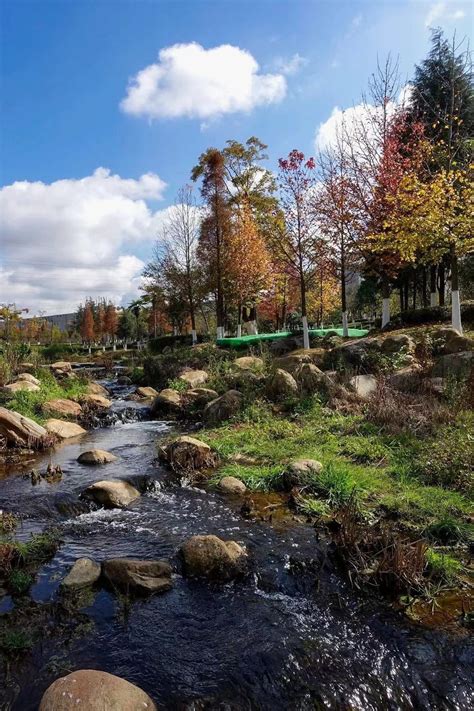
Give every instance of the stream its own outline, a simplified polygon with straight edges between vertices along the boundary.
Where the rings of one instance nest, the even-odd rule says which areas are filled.
[[[147,411],[139,404],[126,401],[127,389],[115,388],[113,410],[117,416],[115,425],[93,430],[79,440],[66,442],[50,453],[35,457],[34,469],[44,470],[49,462],[62,465],[63,479],[54,485],[43,481],[34,487],[16,466],[0,482],[0,508],[21,514],[20,539],[52,525],[60,530],[62,544],[52,560],[41,567],[30,596],[47,609],[44,634],[22,661],[12,666],[6,689],[0,690],[1,711],[36,711],[43,692],[54,679],[76,668],[95,668],[114,673],[142,687],[156,702],[159,709],[293,710],[336,709],[384,710],[401,709],[467,709],[473,707],[472,671],[474,658],[472,643],[467,636],[430,631],[412,624],[380,602],[357,596],[327,557],[327,542],[319,540],[313,527],[277,517],[272,523],[244,519],[240,513],[241,500],[171,483],[166,471],[156,464],[157,443],[171,431],[170,423],[146,420]],[[58,607],[60,581],[77,558],[86,556],[101,561],[109,557],[168,558],[177,569],[172,591],[128,603],[103,588],[79,601],[72,612]],[[246,545],[252,558],[251,573],[244,580],[219,586],[181,577],[176,553],[183,542],[192,535],[208,532]],[[90,484],[102,478],[127,478],[145,493],[125,510],[94,510],[78,496]],[[88,467],[77,463],[78,454],[90,448],[106,449],[120,459],[103,467]],[[8,612],[15,603],[8,596],[0,600],[0,613]],[[72,627],[66,622],[69,614],[76,622]]]

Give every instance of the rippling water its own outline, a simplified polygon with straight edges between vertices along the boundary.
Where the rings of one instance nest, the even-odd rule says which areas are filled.
[[[33,600],[45,606],[58,600],[59,582],[77,557],[89,556],[99,560],[119,556],[172,559],[176,571],[174,588],[167,593],[126,605],[105,589],[79,603],[72,614],[53,606],[44,634],[29,658],[12,669],[2,709],[33,711],[51,680],[73,668],[99,668],[124,677],[145,689],[162,709],[322,709],[469,709],[474,704],[470,676],[474,652],[468,639],[419,629],[378,604],[356,597],[326,558],[326,543],[318,540],[312,527],[285,522],[273,525],[242,519],[237,503],[213,493],[170,485],[164,472],[154,464],[157,441],[170,430],[168,423],[141,421],[90,431],[82,440],[61,446],[50,456],[39,457],[34,466],[43,470],[49,461],[61,464],[64,474],[61,483],[33,486],[16,471],[0,482],[0,507],[23,513],[21,536],[53,524],[61,529],[63,543],[53,560],[42,568],[32,591]],[[246,544],[252,557],[252,571],[245,580],[219,587],[181,578],[177,550],[189,536],[199,533],[211,533]],[[126,478],[146,488],[144,495],[126,510],[90,510],[77,498],[83,489],[98,478]],[[114,452],[120,460],[102,468],[84,467],[75,462],[79,453],[94,446]],[[62,624],[69,613],[81,620],[73,634]],[[2,610],[7,610],[12,601],[4,598]],[[115,411],[130,404],[117,401]],[[201,699],[203,706],[191,705]]]

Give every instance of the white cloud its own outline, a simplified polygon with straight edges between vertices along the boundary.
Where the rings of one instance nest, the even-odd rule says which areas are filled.
[[[167,118],[184,117],[205,119],[230,113],[243,111],[247,112],[258,106],[279,102],[285,97],[287,85],[283,74],[259,74],[259,65],[250,53],[235,46],[223,45],[207,50],[197,43],[172,45],[159,51],[158,61],[142,69],[130,82],[126,96],[121,103],[122,110],[129,114],[154,118]]]
[[[72,311],[86,296],[111,298],[118,305],[127,294],[136,293],[143,262],[132,253],[139,243],[155,240],[166,210],[153,212],[146,201],[161,199],[166,185],[156,174],[148,173],[137,179],[125,179],[99,167],[93,174],[81,179],[66,179],[47,184],[40,182],[16,182],[0,190],[0,228],[2,235],[2,256],[0,270],[0,302],[15,302],[17,306],[29,308],[31,313],[45,310],[50,313]]]
[[[285,75],[291,75],[295,74],[303,67],[307,64],[308,60],[304,57],[298,54],[300,53],[296,53],[291,57],[286,59],[281,57],[277,58],[274,63],[275,69]]]
[[[448,2],[437,2],[431,6],[429,11],[425,19],[425,27],[432,27],[437,23],[445,21],[449,22],[461,19],[466,15],[463,9],[450,9]]]

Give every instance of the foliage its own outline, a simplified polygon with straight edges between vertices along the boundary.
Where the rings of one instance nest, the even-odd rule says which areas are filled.
[[[23,595],[27,592],[33,583],[34,579],[32,575],[25,571],[16,569],[11,571],[8,577],[8,585],[13,594]]]

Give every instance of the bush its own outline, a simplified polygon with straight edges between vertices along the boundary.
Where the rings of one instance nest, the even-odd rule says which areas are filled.
[[[451,306],[445,306],[443,307],[437,306],[404,311],[398,314],[392,319],[390,324],[383,330],[389,330],[403,326],[411,326],[434,323],[442,323],[451,320]],[[466,323],[474,323],[474,301],[466,301],[461,304],[461,318]]]
[[[431,540],[442,545],[454,545],[458,543],[469,542],[470,538],[470,531],[468,526],[451,517],[447,516],[430,524],[425,530],[425,535]]]
[[[49,345],[42,348],[40,352],[44,360],[53,362],[62,358],[69,357],[77,353],[77,346],[73,346],[72,344],[62,343],[54,343]]]
[[[149,340],[148,347],[149,351],[153,354],[161,354],[166,347],[174,349],[179,346],[192,346],[192,338],[191,334],[181,334],[179,335],[163,335]],[[198,335],[197,339],[198,343],[209,342],[210,337],[206,335]]]

